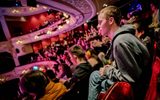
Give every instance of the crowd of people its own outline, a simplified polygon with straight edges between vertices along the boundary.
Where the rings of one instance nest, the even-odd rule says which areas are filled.
[[[69,15],[66,16],[68,17],[64,16],[63,12],[56,12],[58,13],[53,13],[53,15],[54,17],[47,20],[46,20],[38,26],[35,28],[29,30],[28,32],[24,33],[25,34],[34,32],[45,28],[49,26],[54,24],[55,23],[59,21],[62,22],[59,24],[62,24],[66,21],[64,20],[69,18]],[[55,29],[54,27],[53,29]]]
[[[26,34],[35,32],[50,26],[54,24],[59,22],[60,23],[59,26],[61,24],[62,25],[66,23],[66,21],[64,21],[70,17],[70,16],[66,14],[62,13],[64,12],[59,12],[54,10],[52,11],[51,8],[48,12],[51,10],[52,12],[48,13],[46,17],[48,17],[48,19],[46,19],[40,23],[36,25],[35,26],[30,28],[30,29],[26,31],[22,30],[24,28],[18,29],[20,30],[16,29],[15,28],[15,32],[12,33],[13,37],[25,35]],[[57,26],[55,29],[55,26],[50,28],[52,28],[52,31],[54,31],[59,28]],[[41,34],[43,34],[48,33],[44,31],[46,30],[42,31]],[[51,13],[53,17],[50,17],[49,19],[49,17]],[[28,23],[30,21],[27,21],[24,23]],[[22,27],[24,27],[25,24],[21,26]]]
[[[158,6],[153,2],[150,3],[151,10],[152,14],[151,19],[147,16],[145,19],[140,9],[137,13],[132,13],[133,18],[126,20],[121,20],[122,15],[120,10],[115,6],[109,6],[105,7],[99,12],[98,17],[98,31],[93,26],[90,31],[90,34],[86,33],[78,33],[71,34],[62,41],[58,41],[58,42],[46,48],[39,51],[35,59],[37,61],[48,60],[52,60],[56,62],[52,69],[47,69],[43,72],[39,71],[34,71],[32,70],[23,75],[20,79],[19,87],[22,94],[21,99],[26,100],[59,100],[70,100],[74,99],[83,100],[97,100],[97,98],[100,93],[104,93],[113,85],[117,82],[126,82],[132,85],[134,93],[134,100],[144,100],[146,92],[147,91],[151,75],[151,66],[154,53],[153,46],[155,39],[155,33],[159,33],[160,18],[158,17],[159,13]],[[147,24],[148,20],[152,20],[151,23]]]

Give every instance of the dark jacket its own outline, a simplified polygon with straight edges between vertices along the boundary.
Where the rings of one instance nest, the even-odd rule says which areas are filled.
[[[65,83],[65,84],[69,89],[70,87],[70,91],[61,99],[64,100],[75,100],[73,99],[80,100],[87,100],[88,94],[89,78],[90,75],[92,71],[92,69],[91,65],[87,62],[86,63],[82,63],[80,64],[76,67],[72,77],[70,81]]]
[[[137,38],[132,34],[131,33],[127,33],[125,34],[119,35],[114,41],[112,45],[113,45],[113,57],[115,62],[116,63],[108,67],[107,72],[106,70],[106,75],[111,79],[113,78],[120,81],[125,81],[134,83],[135,82],[141,78],[142,72],[148,65],[149,59],[150,61],[150,56],[148,51],[144,44]],[[133,28],[130,26],[125,25],[118,29],[115,33],[115,35],[118,34],[123,31],[129,31]]]

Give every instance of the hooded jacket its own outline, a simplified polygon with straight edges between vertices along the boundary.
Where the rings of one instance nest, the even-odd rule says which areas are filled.
[[[114,62],[108,67],[106,71],[106,75],[107,75],[109,79],[115,79],[119,81],[125,81],[134,83],[135,82],[140,79],[142,75],[142,71],[147,67],[149,60],[150,56],[148,51],[144,44],[137,38],[132,34],[128,32],[129,33],[119,35],[114,39],[112,52],[114,60]],[[132,31],[134,30],[132,26],[130,25],[125,25],[121,27],[114,33],[114,37],[115,36],[120,33],[124,31]]]

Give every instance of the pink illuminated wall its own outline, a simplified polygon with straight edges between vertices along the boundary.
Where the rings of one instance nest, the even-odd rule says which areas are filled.
[[[42,40],[42,46],[43,48],[47,48],[51,43],[51,40],[49,39],[44,39],[46,40]]]
[[[57,42],[55,41],[59,41],[63,42],[64,38],[68,36],[68,33],[64,33],[50,38],[48,39],[42,40],[38,42],[34,43],[32,43],[33,50],[34,52],[38,52],[40,49],[45,48],[52,44],[53,43]]]
[[[32,45],[33,49],[33,50],[36,54],[41,48],[42,50],[42,45],[40,40],[39,42],[37,42]]]

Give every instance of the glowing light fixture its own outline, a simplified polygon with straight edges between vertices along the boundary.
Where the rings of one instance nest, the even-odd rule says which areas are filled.
[[[63,27],[62,26],[58,26],[58,29],[62,29]]]
[[[67,25],[70,21],[68,20],[66,20]]]
[[[63,12],[63,16],[66,18],[70,17],[69,16],[68,14],[64,13]]]
[[[39,36],[36,35],[34,38],[35,39],[39,39]]]
[[[52,34],[52,31],[48,30],[47,33],[48,34]]]
[[[23,42],[19,40],[15,43],[18,44],[22,44]]]
[[[37,9],[34,7],[30,7],[29,10],[32,11]]]
[[[14,9],[13,8],[12,13],[19,13],[21,11]]]
[[[45,6],[42,7],[45,9],[47,9],[47,7]]]

